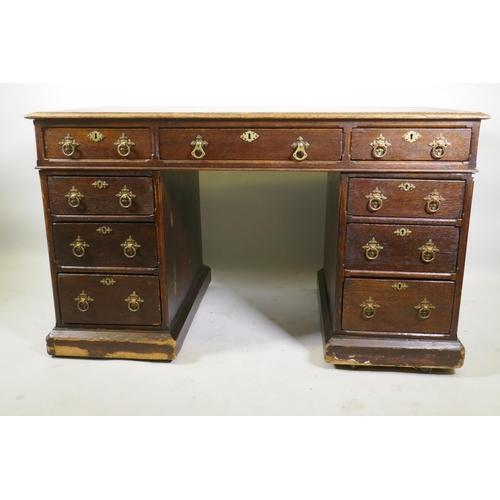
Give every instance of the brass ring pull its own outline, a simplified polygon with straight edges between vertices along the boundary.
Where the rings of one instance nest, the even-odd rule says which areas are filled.
[[[81,198],[82,200],[85,196],[81,193],[73,186],[70,190],[65,196],[68,200],[68,204],[73,208],[77,208],[80,204]]]
[[[377,159],[383,158],[386,154],[389,146],[392,144],[388,142],[381,133],[378,138],[373,141],[370,145],[372,148],[372,156]]]
[[[375,238],[372,238],[369,243],[368,243],[362,247],[365,251],[365,255],[368,260],[372,261],[377,259],[379,255],[380,251],[384,248],[380,245],[379,245]]]
[[[119,155],[125,157],[129,155],[131,151],[131,147],[135,145],[125,134],[126,133],[122,133],[122,135],[113,145],[117,146],[117,151]]]
[[[302,161],[306,159],[308,156],[305,150],[305,149],[309,147],[309,143],[307,143],[300,135],[295,142],[290,146],[295,149],[293,155],[292,155],[294,159],[298,161]]]
[[[424,320],[428,318],[431,314],[431,311],[436,308],[425,298],[420,304],[414,307],[418,311],[418,315],[420,319]]]
[[[430,240],[418,249],[421,251],[421,258],[424,263],[429,263],[433,261],[435,257],[436,253],[440,251],[431,240]]]
[[[124,249],[124,255],[129,258],[132,258],[136,256],[137,252],[137,248],[141,247],[130,235],[129,238],[123,243],[121,245]]]
[[[203,139],[201,135],[197,135],[195,140],[193,140],[190,144],[195,147],[192,149],[191,154],[194,158],[199,159],[203,158],[206,154],[206,153],[203,148],[209,145],[207,141]]]
[[[76,140],[68,133],[64,139],[58,144],[62,146],[62,152],[64,155],[69,157],[73,155],[76,149],[80,144],[76,142]]]
[[[90,307],[90,303],[94,301],[91,297],[82,290],[78,297],[77,297],[73,300],[77,301],[77,307],[79,311],[84,312],[88,311]]]
[[[71,248],[72,246],[72,251],[75,257],[81,258],[85,255],[85,251],[90,245],[85,242],[80,236],[77,236],[76,240],[72,243],[70,243]]]
[[[362,309],[362,316],[367,319],[370,319],[374,317],[376,313],[376,309],[380,307],[372,298],[370,295],[369,299],[359,305]]]
[[[383,202],[383,201],[387,199],[378,188],[377,186],[374,191],[364,197],[369,200],[367,206],[369,210],[374,212],[379,210],[382,208]]]
[[[445,200],[439,193],[435,188],[432,193],[427,196],[427,197],[423,200],[427,202],[425,208],[427,212],[431,213],[435,213],[439,210],[441,206],[441,202],[445,201]]]
[[[119,198],[119,203],[122,208],[129,209],[132,204],[133,198],[136,198],[136,194],[135,196],[124,184],[124,186],[119,193],[115,195],[115,196]]]
[[[128,309],[132,312],[136,312],[140,309],[140,305],[145,301],[139,297],[136,293],[135,290],[130,296],[125,299],[125,300],[128,304]]]
[[[451,145],[443,136],[442,134],[441,134],[428,145],[431,146],[431,156],[435,159],[439,159],[443,158],[446,152],[446,148]]]

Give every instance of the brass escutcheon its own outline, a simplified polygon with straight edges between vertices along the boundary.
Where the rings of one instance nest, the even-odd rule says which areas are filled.
[[[372,211],[377,211],[381,209],[383,204],[383,201],[387,199],[379,189],[377,186],[374,191],[365,196],[365,198],[369,200],[367,205],[369,210]]]
[[[366,319],[370,319],[373,318],[376,312],[376,309],[380,307],[372,298],[371,295],[368,300],[359,305],[362,309],[362,314]]]
[[[129,155],[131,151],[131,147],[135,145],[125,134],[126,133],[122,133],[122,135],[113,145],[117,146],[117,151],[119,155],[125,157]]]
[[[249,130],[240,135],[240,138],[246,142],[252,142],[258,139],[260,137],[259,136],[256,132]]]
[[[435,245],[432,241],[432,239],[431,239],[421,247],[419,249],[421,252],[421,258],[424,263],[429,263],[433,261],[435,257],[436,252],[440,251]]]
[[[442,134],[441,134],[428,145],[431,146],[431,156],[435,159],[440,159],[444,156],[446,152],[446,148],[452,145],[443,136]]]
[[[97,232],[104,235],[111,233],[113,231],[110,227],[104,226],[96,228],[96,232]]]
[[[125,299],[125,300],[128,304],[128,309],[132,312],[137,312],[140,308],[141,303],[144,303],[144,300],[139,297],[134,290],[130,296]]]
[[[373,141],[370,145],[372,148],[372,156],[377,159],[383,158],[386,154],[389,146],[392,144],[388,142],[381,133],[378,138]]]
[[[415,189],[416,187],[415,185],[409,182],[405,182],[398,185],[398,187],[399,189],[405,192],[411,191]]]
[[[100,283],[106,286],[111,286],[115,284],[117,282],[114,279],[110,278],[105,278],[100,281]]]
[[[73,300],[77,301],[77,307],[79,311],[84,312],[88,311],[90,307],[90,303],[94,301],[91,297],[82,290],[78,297],[77,297]]]
[[[300,135],[295,142],[290,146],[295,149],[293,155],[292,155],[294,159],[298,161],[302,161],[306,159],[308,155],[307,154],[305,150],[305,149],[309,147],[309,143],[307,143]]]
[[[365,251],[365,255],[367,259],[372,261],[378,258],[380,250],[382,250],[384,247],[378,244],[374,237],[370,240],[371,241],[362,247]]]
[[[406,284],[402,282],[398,282],[394,284],[393,283],[392,288],[398,291],[403,291],[410,287]]]
[[[74,154],[75,150],[80,144],[68,133],[63,140],[58,144],[62,146],[62,153],[66,156],[71,156]]]
[[[81,201],[85,196],[74,187],[76,186],[72,186],[71,190],[64,196],[69,199],[68,200],[68,204],[73,208],[75,208],[79,206]]]
[[[193,140],[190,144],[195,147],[192,149],[191,154],[194,158],[199,159],[203,158],[206,154],[205,150],[204,152],[204,147],[208,146],[208,142],[207,141],[203,139],[201,135],[197,135],[195,140]]]
[[[104,189],[110,185],[106,182],[102,180],[98,180],[94,182],[91,185],[97,189]]]
[[[132,205],[132,200],[137,197],[124,185],[124,186],[119,193],[115,195],[115,196],[119,198],[119,203],[121,207],[127,209]]]
[[[87,138],[93,142],[97,143],[101,141],[105,138],[104,134],[98,131],[91,131],[87,136]]]
[[[90,248],[90,245],[85,242],[80,236],[77,236],[77,237],[74,242],[70,243],[71,248],[72,246],[72,251],[75,256],[79,258],[84,256],[86,248]]]
[[[432,310],[437,308],[435,308],[426,298],[418,305],[413,307],[418,311],[418,315],[421,319],[425,320],[426,319],[430,316]]]
[[[431,194],[430,194],[423,200],[427,202],[425,208],[427,212],[431,213],[435,213],[439,210],[441,206],[441,202],[446,201],[439,193],[436,189],[434,189]]]
[[[127,240],[123,243],[121,245],[124,249],[124,255],[129,258],[131,258],[135,257],[137,253],[137,249],[141,247],[130,235]]]
[[[401,228],[394,231],[394,233],[398,236],[404,237],[409,235],[413,232],[410,230],[405,228]]]
[[[411,143],[418,141],[421,137],[421,136],[418,132],[412,131],[407,131],[403,136],[403,138],[406,142]]]

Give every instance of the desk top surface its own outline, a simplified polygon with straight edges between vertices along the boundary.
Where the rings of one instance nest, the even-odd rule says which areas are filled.
[[[476,112],[431,108],[287,108],[198,108],[154,107],[104,107],[61,111],[35,112],[25,116],[30,119],[172,119],[194,118],[199,119],[314,119],[359,120],[391,120],[395,119],[404,120],[427,119],[469,120],[488,119],[489,115],[480,112]]]

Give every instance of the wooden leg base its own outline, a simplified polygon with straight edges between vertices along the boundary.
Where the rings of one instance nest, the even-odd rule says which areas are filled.
[[[450,369],[459,368],[464,364],[465,350],[460,341],[456,340],[399,339],[393,337],[381,338],[375,338],[357,335],[334,334],[332,327],[333,323],[328,304],[328,299],[323,270],[319,270],[318,275],[318,288],[325,357],[327,363],[360,366],[412,367],[422,369]]]
[[[210,282],[210,268],[203,266],[169,330],[150,330],[128,329],[124,330],[100,328],[89,329],[83,328],[55,327],[46,338],[48,354],[54,356],[97,358],[110,358],[148,360],[173,361],[177,356],[201,301]]]

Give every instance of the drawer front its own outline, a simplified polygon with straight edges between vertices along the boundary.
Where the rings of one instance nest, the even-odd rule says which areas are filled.
[[[56,265],[60,266],[97,267],[143,267],[156,268],[158,264],[155,223],[54,223],[53,230]]]
[[[213,160],[268,160],[301,162],[293,157],[299,146],[299,142],[308,143],[303,147],[307,155],[305,161],[333,161],[340,160],[342,153],[342,131],[338,129],[256,129],[160,129],[160,155],[161,159],[178,160],[193,160],[197,159],[201,162]],[[197,136],[201,136],[202,140],[206,143],[202,145],[204,156],[200,153],[196,153],[201,157],[197,158],[191,154],[196,147]],[[258,137],[252,136],[254,132]]]
[[[48,177],[49,204],[50,212],[55,215],[148,215],[154,213],[154,203],[152,179],[145,177],[85,177],[52,176]]]
[[[132,325],[160,325],[161,319],[159,288],[159,279],[155,276],[94,275],[60,274],[58,278],[59,299],[63,323],[72,324]]]
[[[358,279],[353,278],[345,280],[344,287],[342,323],[343,330],[354,331],[427,333],[446,334],[450,333],[455,284],[451,282],[406,280]]]
[[[462,217],[465,185],[465,181],[439,180],[397,179],[363,178],[350,178],[349,183],[348,206],[348,214],[356,216],[439,218],[448,219],[457,219]]]
[[[451,226],[386,225],[381,224],[347,224],[345,268],[352,270],[392,271],[432,273],[454,273],[456,269],[459,235],[459,228]]]
[[[152,148],[151,133],[149,129],[119,128],[115,129],[105,128],[47,128],[43,129],[45,158],[76,160],[107,159],[118,160],[150,159],[152,155]]]
[[[351,152],[351,159],[356,160],[372,160],[395,161],[401,160],[424,161],[468,161],[470,151],[471,129],[411,129],[389,128],[377,128],[375,129],[356,129],[352,131]]]

